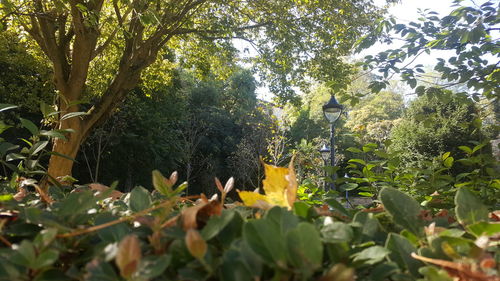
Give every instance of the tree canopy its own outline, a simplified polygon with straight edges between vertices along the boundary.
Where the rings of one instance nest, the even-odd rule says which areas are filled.
[[[232,40],[236,38],[249,42],[260,53],[255,59],[255,63],[274,91],[279,89],[282,97],[289,97],[292,93],[290,82],[300,82],[306,75],[332,80],[338,85],[345,84],[347,74],[353,71],[341,58],[348,53],[356,39],[363,34],[378,16],[380,11],[369,1],[362,0],[356,1],[333,0],[323,1],[301,1],[283,0],[270,2],[261,0],[243,2],[214,0],[130,1],[78,0],[64,1],[38,0],[29,2],[8,0],[2,2],[1,17],[6,28],[27,32],[52,63],[55,85],[60,97],[58,109],[64,113],[77,112],[87,88],[94,88],[88,83],[96,80],[89,75],[93,73],[103,80],[99,93],[100,97],[85,117],[62,120],[58,125],[60,129],[70,129],[76,131],[65,140],[55,141],[54,151],[74,158],[82,142],[96,126],[103,123],[112,114],[113,110],[138,83],[144,70],[155,62],[159,54],[168,60],[168,49],[182,50],[184,59],[200,69],[215,65],[223,67],[234,60],[237,53]],[[49,165],[49,174],[54,177],[70,174],[72,163],[64,158],[53,156]],[[101,71],[93,72],[94,67]]]

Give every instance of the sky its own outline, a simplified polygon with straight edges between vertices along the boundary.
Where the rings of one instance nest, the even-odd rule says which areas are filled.
[[[389,9],[389,14],[393,15],[397,20],[398,22],[407,23],[411,21],[415,21],[419,18],[418,9],[429,9],[438,12],[442,16],[449,14],[453,9],[453,0],[400,0],[401,3],[392,5]],[[421,55],[413,64],[422,64],[425,66],[433,66],[435,63],[437,58],[441,57],[446,58],[448,56],[444,50],[439,52],[435,51],[428,55]],[[376,44],[376,45],[355,56],[355,58],[361,58],[370,54],[375,54],[390,48],[397,48],[397,45],[386,45]],[[266,100],[272,100],[272,95],[266,87],[261,87],[257,89],[258,98]],[[375,4],[380,5],[384,5],[385,0],[374,0]],[[476,3],[482,3],[486,0],[475,0]]]

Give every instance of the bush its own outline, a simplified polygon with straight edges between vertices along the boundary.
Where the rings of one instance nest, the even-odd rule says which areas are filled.
[[[153,183],[156,189],[152,193],[139,186],[126,195],[105,187],[93,185],[76,189],[51,187],[47,191],[29,192],[25,182],[19,185],[20,194],[12,195],[2,189],[1,203],[2,215],[0,262],[0,280],[256,280],[310,280],[413,280],[452,280],[452,276],[465,280],[489,280],[499,272],[494,260],[495,242],[489,239],[500,233],[499,225],[489,221],[487,208],[466,188],[460,188],[455,197],[455,208],[437,212],[421,207],[419,203],[401,191],[386,187],[381,190],[379,198],[384,207],[359,210],[346,210],[333,198],[326,199],[323,207],[315,208],[303,202],[296,201],[291,210],[277,206],[264,210],[246,207],[236,204],[223,204],[217,200],[208,200],[202,196],[200,202],[192,204],[187,198],[180,197],[185,185],[176,186],[176,173],[166,179],[158,172],[153,172]],[[224,189],[219,182],[219,190],[225,195],[233,187],[229,182]]]

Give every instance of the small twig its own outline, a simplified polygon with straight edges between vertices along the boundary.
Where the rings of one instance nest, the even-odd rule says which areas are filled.
[[[116,224],[137,218],[137,217],[145,215],[155,210],[160,208],[165,207],[172,203],[170,200],[166,200],[168,201],[163,202],[158,205],[144,210],[132,215],[123,217],[119,219],[102,224],[94,226],[84,229],[78,230],[71,232],[57,235],[58,238],[65,238],[72,237],[92,232],[111,226]]]
[[[474,279],[475,280],[499,280],[494,276],[489,276],[484,273],[480,271],[472,271],[469,265],[453,262],[445,260],[437,259],[430,258],[418,255],[415,253],[411,253],[411,257],[424,262],[433,264],[438,265],[446,269],[450,269],[456,271]]]
[[[65,233],[57,235],[58,238],[65,238],[72,237],[92,232],[114,225],[123,222],[134,219],[141,216],[145,215],[153,211],[167,206],[173,202],[171,201],[183,201],[194,198],[198,198],[200,196],[186,196],[188,197],[175,198],[175,200],[171,199],[163,202],[158,205],[144,210],[129,216],[126,216],[113,221],[83,229],[72,231],[74,232]]]
[[[4,243],[6,246],[11,247],[12,247],[12,243],[9,242],[6,238],[1,235],[0,236],[0,241]]]

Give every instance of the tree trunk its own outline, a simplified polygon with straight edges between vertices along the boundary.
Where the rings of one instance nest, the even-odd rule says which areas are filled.
[[[59,129],[72,129],[74,132],[67,134],[65,139],[58,138],[54,139],[53,147],[52,151],[70,158],[75,159],[86,134],[82,127],[83,121],[78,117],[74,117],[72,118],[61,121]],[[71,176],[71,173],[74,161],[64,157],[54,154],[52,154],[49,161],[48,174],[50,178],[60,181],[63,176]],[[78,108],[74,107],[64,113],[73,112],[77,112]]]

